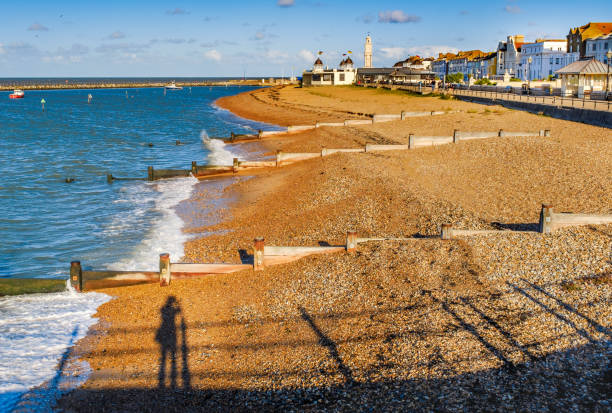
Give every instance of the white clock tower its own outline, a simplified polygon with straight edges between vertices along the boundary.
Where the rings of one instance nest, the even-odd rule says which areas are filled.
[[[364,67],[367,68],[371,68],[372,66],[372,42],[369,33],[366,37],[364,51]]]

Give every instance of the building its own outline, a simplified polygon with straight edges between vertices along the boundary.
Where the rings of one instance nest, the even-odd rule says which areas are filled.
[[[371,68],[372,66],[372,42],[369,33],[366,37],[364,49],[364,68]]]
[[[586,41],[585,53],[586,57],[593,57],[598,60],[606,64],[612,64],[612,59],[608,59],[607,54],[608,52],[612,51],[612,33],[605,35],[590,39]]]
[[[568,96],[576,96],[582,98],[595,92],[605,93],[607,87],[609,91],[612,80],[612,67],[609,66],[593,58],[589,59],[583,59],[572,63],[567,66],[556,71],[561,79],[561,84],[562,94]]]
[[[607,35],[612,33],[612,22],[606,22],[600,23],[590,22],[585,25],[575,28],[570,29],[569,33],[567,36],[567,53],[579,53],[580,58],[587,56],[587,40]]]
[[[361,68],[357,69],[357,83],[393,83],[408,84],[427,83],[433,81],[435,75],[433,72],[420,69],[398,68]]]
[[[546,79],[560,69],[579,59],[578,53],[567,53],[567,41],[562,39],[538,39],[533,43],[523,43],[521,52],[520,70],[517,77],[519,77],[523,80],[535,80]]]
[[[435,60],[432,58],[426,58],[424,59],[417,55],[408,58],[402,61],[395,63],[393,67],[398,68],[402,67],[407,68],[414,69],[431,70],[432,62]]]
[[[304,71],[302,75],[302,87],[348,85],[355,83],[356,77],[356,70],[354,67],[353,61],[349,57],[341,61],[338,69],[333,69],[325,68],[321,59],[317,58],[313,65],[313,69],[310,71]]]
[[[512,76],[516,76],[520,68],[520,58],[521,48],[524,43],[524,35],[515,35],[513,36],[508,36],[506,42],[498,42],[497,55],[497,74],[502,75],[506,72]]]
[[[468,59],[467,64],[467,70],[466,74],[475,79],[488,78],[488,77],[496,74],[496,70],[497,62],[496,63],[497,56],[497,52],[491,52],[487,53],[483,53],[481,56]]]
[[[448,68],[447,73],[449,74],[460,73],[464,74],[464,79],[467,80],[469,76],[470,72],[470,65],[473,69],[475,59],[483,58],[486,54],[479,50],[472,50],[468,51],[462,51],[458,52],[455,56],[448,59]]]
[[[448,73],[448,61],[452,58],[456,56],[456,55],[452,53],[448,53],[444,54],[439,52],[438,58],[433,60],[431,65],[431,69],[439,79],[443,79]]]

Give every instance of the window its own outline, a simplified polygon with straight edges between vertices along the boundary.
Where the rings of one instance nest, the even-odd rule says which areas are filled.
[[[323,81],[331,81],[331,75],[329,74],[324,74],[323,77]]]
[[[559,62],[559,58],[556,58],[555,64],[556,63],[558,66]]]
[[[596,44],[593,44],[592,46],[592,50],[595,51],[596,49]]]
[[[339,74],[339,81],[341,81],[341,82],[345,81],[345,75],[346,74],[343,73]]]
[[[321,75],[317,74],[314,74],[312,80],[315,81],[320,81],[321,79]]]

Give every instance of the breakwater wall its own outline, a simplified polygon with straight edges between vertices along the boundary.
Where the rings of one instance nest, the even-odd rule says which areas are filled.
[[[123,89],[130,88],[160,88],[166,86],[168,82],[153,81],[151,82],[110,82],[94,82],[44,83],[37,83],[34,81],[26,83],[20,82],[0,81],[0,91],[11,91],[15,89],[28,90],[40,90],[85,89],[115,89],[119,88]],[[200,87],[245,86],[266,86],[255,80],[248,80],[204,81],[190,81],[176,82],[176,85],[182,87]]]
[[[456,99],[477,103],[490,104],[497,104],[512,109],[516,109],[559,119],[583,123],[601,127],[612,128],[612,112],[608,111],[589,109],[576,107],[572,108],[568,107],[555,106],[548,104],[523,101],[505,100],[497,99],[490,97],[454,95]]]

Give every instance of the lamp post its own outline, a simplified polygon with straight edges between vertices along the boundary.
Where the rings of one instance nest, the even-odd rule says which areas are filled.
[[[532,61],[532,57],[529,57],[528,60],[528,68],[527,72],[528,88],[529,89],[528,93],[530,93],[530,79],[531,81],[530,70],[533,59]]]
[[[606,52],[607,61],[607,65],[606,63],[607,68],[606,83],[606,99],[608,98],[609,88],[610,67],[610,62],[612,58],[612,50],[608,50],[607,54]]]

